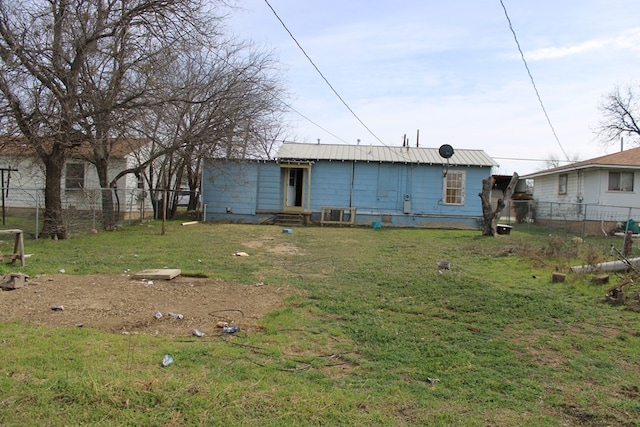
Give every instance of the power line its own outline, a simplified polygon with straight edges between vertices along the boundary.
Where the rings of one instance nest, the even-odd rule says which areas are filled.
[[[538,100],[546,119],[555,139],[566,159],[570,162],[569,157],[563,147],[558,137],[554,127],[551,121],[541,97],[534,79],[524,55],[519,42],[506,8],[504,4],[503,0],[499,0],[502,7],[509,25],[509,27],[512,33],[519,52],[523,62],[532,84],[534,90]]]
[[[300,116],[325,132],[337,139],[346,144],[350,144],[342,138],[336,135],[323,127],[300,112],[287,103],[282,100],[280,100],[281,103]]]
[[[491,156],[493,159],[498,160],[505,160],[522,161],[543,162],[551,162],[556,161],[556,159],[546,159],[524,158],[503,157],[499,157]],[[571,163],[571,161],[567,160],[557,160],[559,162],[567,162]]]
[[[317,72],[333,92],[343,104],[349,111],[368,132],[377,140],[382,144],[385,145],[383,141],[368,127],[352,109],[332,85],[320,70],[314,62],[306,52],[271,5],[268,0],[264,0],[267,5],[295,43]]]

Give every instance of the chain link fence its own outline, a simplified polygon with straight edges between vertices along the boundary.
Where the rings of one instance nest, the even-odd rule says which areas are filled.
[[[594,236],[608,236],[629,231],[637,231],[635,222],[640,220],[640,208],[574,203],[545,202],[533,200],[512,200],[507,205],[501,218],[501,222],[523,224],[538,228],[544,228],[550,233],[570,233],[581,237]]]
[[[96,189],[83,189],[63,190],[61,194],[63,224],[69,236],[86,233],[93,229],[100,230],[103,226],[102,199],[104,191],[110,192],[114,203],[116,225],[125,225],[146,219],[154,218],[154,212],[149,192],[142,189],[133,189],[123,190],[95,188]],[[2,229],[22,229],[27,238],[38,238],[43,224],[45,202],[44,189],[3,188],[1,197],[2,223]]]
[[[600,246],[602,252],[608,252],[613,247],[622,250],[625,234],[629,231],[635,234],[639,232],[636,221],[640,222],[640,208],[634,208],[626,206],[615,206],[575,203],[544,202],[535,200],[513,200],[508,203],[499,222],[511,225],[517,229],[531,233],[570,237],[589,238],[589,242]]]

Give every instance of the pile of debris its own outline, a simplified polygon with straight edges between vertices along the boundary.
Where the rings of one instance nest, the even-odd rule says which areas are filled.
[[[0,285],[0,289],[5,290],[13,290],[18,289],[24,287],[28,282],[29,278],[30,277],[22,273],[6,273],[2,278]]]

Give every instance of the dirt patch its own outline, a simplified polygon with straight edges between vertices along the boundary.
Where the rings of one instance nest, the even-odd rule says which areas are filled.
[[[263,248],[269,252],[281,255],[303,255],[303,251],[299,247],[294,244],[290,242],[284,242],[276,244],[273,244],[274,238],[267,237],[263,239],[244,242],[244,245],[250,248],[255,249],[259,249]]]
[[[0,321],[23,320],[31,323],[53,327],[90,327],[118,333],[138,333],[156,335],[191,335],[193,328],[210,335],[220,333],[217,323],[223,321],[247,331],[259,328],[259,319],[282,304],[283,299],[291,293],[290,289],[268,284],[242,285],[206,278],[195,278],[179,276],[171,280],[132,280],[129,275],[102,275],[74,276],[61,274],[32,277],[26,286],[18,289],[0,292]],[[182,318],[173,317],[168,313],[181,314]],[[153,317],[156,312],[162,313],[162,318]],[[53,306],[62,306],[63,310],[53,310]]]

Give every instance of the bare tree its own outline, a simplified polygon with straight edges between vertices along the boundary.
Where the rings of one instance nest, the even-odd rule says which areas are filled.
[[[276,62],[271,54],[255,50],[251,44],[226,41],[220,41],[217,45],[183,51],[166,70],[160,85],[164,90],[162,108],[151,108],[144,122],[137,121],[137,125],[152,142],[155,150],[163,150],[164,154],[156,159],[148,170],[146,178],[152,191],[152,201],[158,216],[158,208],[166,208],[167,218],[176,214],[179,189],[187,188],[190,194],[188,209],[194,210],[197,206],[202,173],[202,162],[205,157],[244,158],[255,158],[257,153],[261,153],[260,157],[265,158],[263,143],[264,139],[255,136],[265,129],[276,128],[284,105],[280,99],[283,95],[277,73],[273,72]]]
[[[604,96],[598,108],[602,114],[602,118],[596,130],[597,134],[605,146],[611,145],[619,141],[621,138],[626,137],[631,141],[636,143],[640,142],[640,101],[632,86],[629,85],[623,88],[618,87],[608,94]]]
[[[86,160],[95,165],[102,189],[103,228],[114,229],[117,202],[112,199],[118,179],[128,173],[143,174],[148,167],[148,181],[158,188],[178,187],[186,181],[195,195],[202,156],[224,150],[228,156],[247,156],[253,149],[248,136],[256,129],[267,129],[281,106],[274,93],[278,91],[273,58],[241,43],[220,42],[222,30],[220,18],[212,12],[226,0],[215,0],[206,4],[200,0],[134,0],[111,2],[95,0],[0,0],[0,87],[2,120],[10,117],[45,166],[45,221],[42,234],[64,238],[66,234],[62,221],[61,185],[65,161],[71,150],[86,142],[92,149]],[[109,176],[110,157],[116,141],[133,137],[150,137],[149,158],[140,159],[140,164],[113,177]],[[197,51],[199,63],[187,56]]]
[[[84,141],[91,142],[94,152],[93,161],[97,168],[101,184],[106,184],[110,143],[113,139],[113,110],[128,105],[145,93],[144,71],[131,78],[126,74],[133,69],[140,70],[150,66],[149,45],[156,51],[164,45],[160,36],[172,30],[180,34],[198,6],[197,1],[179,0],[168,2],[160,0],[134,0],[126,2],[106,2],[91,0],[37,0],[26,2],[19,0],[0,0],[0,57],[2,68],[0,87],[4,103],[21,132],[45,166],[45,209],[42,235],[63,238],[67,235],[62,220],[61,181],[65,161],[70,149],[78,146]],[[103,209],[112,209],[107,196],[103,198]],[[106,228],[113,224],[107,217]]]
[[[58,238],[67,237],[62,218],[61,185],[64,164],[69,150],[79,145],[83,137],[75,119],[82,65],[93,50],[95,43],[101,36],[101,32],[87,33],[81,38],[73,37],[80,27],[68,2],[64,0],[22,2],[18,0],[0,0],[0,92],[7,112],[24,137],[44,164],[45,176],[45,205],[42,235]]]
[[[109,231],[115,227],[115,209],[113,195],[118,193],[110,190],[117,187],[117,180],[109,176],[109,159],[114,141],[127,137],[131,128],[126,124],[135,116],[145,116],[150,106],[162,105],[165,101],[166,90],[159,83],[176,53],[182,50],[207,42],[205,35],[215,34],[215,25],[217,18],[207,18],[198,1],[184,0],[161,3],[155,0],[133,2],[122,8],[119,3],[110,4],[95,21],[86,23],[83,27],[112,27],[111,36],[98,43],[97,53],[84,64],[80,122],[93,149],[91,161],[96,167],[102,192],[103,227]],[[179,147],[165,145],[162,152],[168,152]]]
[[[497,231],[497,222],[500,217],[502,212],[506,206],[506,200],[510,199],[516,187],[519,177],[517,173],[514,173],[507,187],[503,192],[502,197],[498,198],[495,208],[492,202],[492,191],[495,181],[495,177],[491,176],[482,181],[482,192],[478,194],[480,195],[483,214],[482,235],[485,236],[495,236]]]
[[[546,164],[546,168],[550,169],[552,168],[556,168],[560,166],[560,160],[558,156],[553,154],[550,154],[545,162]]]
[[[572,163],[576,162],[580,160],[580,156],[577,152],[576,154],[571,155],[564,160],[560,160],[558,156],[554,154],[550,154],[545,162],[546,169],[556,168],[561,166],[561,163]]]

